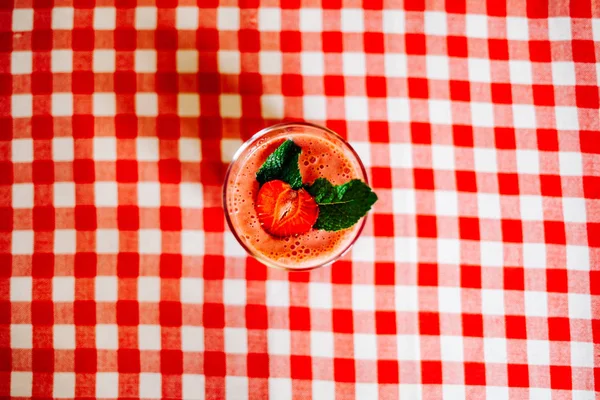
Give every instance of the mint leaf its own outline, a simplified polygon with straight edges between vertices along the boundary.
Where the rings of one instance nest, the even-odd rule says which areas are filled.
[[[298,189],[302,187],[302,178],[298,166],[298,157],[301,152],[301,148],[292,141],[288,139],[281,144],[266,160],[256,174],[256,178],[261,186],[265,183],[274,180],[281,180],[289,184],[294,189]]]
[[[307,187],[307,191],[311,194],[319,206],[319,216],[313,228],[329,231],[336,231],[348,228],[357,223],[371,208],[378,198],[371,188],[362,181],[357,179],[352,180],[342,185],[334,186],[327,180],[323,178],[318,178],[311,186]]]

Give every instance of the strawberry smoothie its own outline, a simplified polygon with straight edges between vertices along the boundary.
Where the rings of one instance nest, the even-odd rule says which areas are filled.
[[[352,227],[334,232],[315,229],[311,229],[307,232],[285,237],[278,237],[268,233],[259,222],[255,204],[260,187],[255,175],[270,154],[288,138],[302,149],[298,159],[298,164],[304,183],[310,184],[320,177],[328,179],[333,185],[340,185],[352,179],[366,180],[366,174],[358,157],[345,141],[331,131],[309,124],[280,124],[260,132],[251,139],[238,151],[227,175],[224,190],[226,213],[230,228],[244,248],[252,255],[267,265],[289,269],[309,269],[328,264],[338,258],[349,249],[361,231],[364,224],[364,217]]]

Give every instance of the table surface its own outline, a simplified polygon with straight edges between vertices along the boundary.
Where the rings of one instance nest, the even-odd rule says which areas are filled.
[[[157,0],[3,0],[0,5],[0,397],[97,397],[101,398],[274,399],[594,399],[600,389],[600,129],[598,90],[600,79],[600,10],[589,1],[441,1],[275,0],[234,2]],[[325,125],[349,140],[362,158],[379,199],[352,253],[330,267],[301,274],[272,270],[247,257],[225,225],[221,199],[221,182],[234,151],[256,131],[282,120],[306,120]]]

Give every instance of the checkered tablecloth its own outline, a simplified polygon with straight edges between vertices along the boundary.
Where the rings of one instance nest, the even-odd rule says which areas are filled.
[[[597,399],[600,386],[600,9],[596,0],[467,1],[463,0],[268,0],[262,1],[162,0],[0,0],[0,397],[249,399]],[[305,120],[325,125],[349,140],[362,158],[379,199],[353,252],[332,266],[301,274],[272,270],[247,257],[224,223],[220,184],[234,151],[255,132],[280,120]]]

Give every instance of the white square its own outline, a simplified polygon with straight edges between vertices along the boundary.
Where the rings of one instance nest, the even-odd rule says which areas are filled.
[[[10,345],[12,349],[32,349],[32,324],[10,324]]]
[[[75,254],[76,250],[76,231],[73,229],[57,229],[54,233],[54,254]]]
[[[286,280],[267,280],[266,285],[266,305],[273,307],[288,307],[290,303],[289,299],[290,297],[290,293],[289,282]]]
[[[458,216],[458,197],[456,191],[436,190],[434,193],[435,199],[436,215],[441,216]]]
[[[355,393],[356,399],[375,399],[379,398],[379,389],[377,383],[361,383],[357,382],[355,385]]]
[[[424,14],[424,30],[427,35],[434,35],[447,36],[447,24],[446,13],[438,11],[425,11]]]
[[[575,63],[571,61],[558,62],[558,61],[551,62],[552,74],[552,81],[554,85],[559,86],[574,86],[576,81],[575,68]]]
[[[161,327],[158,325],[150,325],[142,324],[138,326],[138,345],[140,350],[161,350]]]
[[[454,336],[440,335],[440,341],[441,361],[446,362],[464,362],[463,337],[461,336]]]
[[[219,7],[217,11],[217,29],[226,31],[228,30],[235,31],[239,30],[240,26],[240,13],[238,8],[230,7]]]
[[[12,184],[12,207],[16,209],[26,209],[33,208],[34,202],[34,193],[33,184],[29,183],[25,183],[21,184]]]
[[[232,161],[235,154],[242,145],[242,141],[239,139],[223,139],[221,142],[221,161],[228,163]]]
[[[135,10],[135,26],[137,30],[152,30],[156,29],[157,25],[157,7],[137,7]]]
[[[14,397],[29,397],[32,395],[33,381],[33,374],[30,372],[23,372],[11,371],[10,374],[10,395]]]
[[[525,221],[543,221],[543,205],[541,196],[533,195],[519,195],[520,207],[520,211],[521,219]]]
[[[203,192],[202,185],[198,183],[180,183],[180,203],[183,208],[203,209]]]
[[[395,98],[389,97],[386,99],[387,103],[387,114],[389,122],[408,122],[410,119],[410,109],[409,100],[406,98]],[[401,144],[391,143],[390,146],[410,146],[406,144]],[[395,157],[391,160],[392,162],[397,161]],[[410,152],[410,147],[408,147],[408,148]]]
[[[185,352],[204,352],[204,331],[203,327],[187,326],[182,326],[181,331],[182,350]]]
[[[494,114],[493,105],[490,103],[483,103],[471,102],[471,117],[473,126],[480,127],[494,127]]]
[[[93,51],[93,72],[115,72],[116,60],[116,54],[115,50],[105,49],[98,49]]]
[[[73,50],[51,50],[51,69],[53,73],[73,72]]]
[[[248,388],[249,380],[247,377],[233,376],[225,376],[225,393],[228,395],[225,400],[240,400],[249,398],[248,393]]]
[[[574,319],[584,319],[588,320],[592,319],[591,300],[589,294],[582,294],[568,293],[568,302],[569,318]]]
[[[271,355],[290,355],[291,351],[291,332],[287,329],[267,329],[268,353]]]
[[[343,70],[343,74],[346,76],[365,76],[366,72],[366,59],[364,53],[354,52],[342,52]]]
[[[156,93],[136,93],[135,97],[136,107],[136,114],[139,116],[158,116],[158,97]]]
[[[443,399],[466,399],[466,389],[465,385],[459,384],[442,384],[442,395]]]
[[[353,310],[373,311],[376,309],[375,302],[375,288],[373,285],[355,284],[352,287],[352,306]]]
[[[566,248],[566,269],[571,270],[590,271],[590,255],[589,257],[590,250],[587,246],[567,245]]]
[[[93,101],[93,116],[115,116],[116,112],[116,98],[115,93],[95,93],[92,95]]]
[[[176,55],[176,64],[177,72],[182,73],[197,73],[199,68],[199,54],[197,50],[177,50]]]
[[[16,118],[23,117],[32,117],[32,102],[33,98],[31,94],[12,94],[11,98],[12,116]]]
[[[134,68],[136,72],[141,73],[155,73],[157,70],[157,54],[156,50],[135,50],[134,55],[135,56],[134,63]]]
[[[183,374],[182,379],[182,398],[187,399],[204,399],[205,393],[205,379],[204,375],[194,374]]]
[[[416,286],[395,286],[394,290],[395,292],[395,309],[397,312],[416,311],[418,310],[418,292]]]
[[[117,254],[119,251],[119,231],[116,229],[98,229],[96,232],[96,252],[99,254]]]
[[[241,96],[236,94],[221,94],[220,97],[220,108],[221,116],[224,117],[238,118],[241,117],[242,113]]]
[[[364,32],[364,17],[362,9],[352,8],[341,8],[341,32]]]
[[[452,122],[452,117],[451,102],[446,100],[429,100],[429,118],[431,123],[436,124],[441,124],[450,125]],[[451,146],[444,146],[447,148],[451,148]]]
[[[525,315],[529,317],[534,316],[547,317],[548,313],[548,301],[546,292],[532,291],[524,291],[525,307]]]
[[[561,176],[583,176],[583,164],[582,157],[581,153],[577,152],[564,152],[562,151],[558,153],[559,159],[559,168]]]
[[[34,235],[32,230],[12,230],[12,255],[29,255],[33,254],[33,239]]]
[[[439,238],[437,241],[437,259],[440,264],[455,265],[460,264],[460,241],[457,239],[447,239]]]
[[[509,71],[510,79],[511,83],[516,84],[532,84],[532,75],[531,64],[529,61],[515,60],[511,60],[508,62],[509,66]]]
[[[550,365],[550,345],[549,341],[545,340],[534,340],[530,339],[526,341],[527,349],[527,353],[528,363],[531,365]]]
[[[418,335],[411,335],[401,334],[396,336],[397,344],[397,356],[399,361],[420,361],[420,341]]]
[[[552,400],[552,396],[553,390],[549,388],[529,388],[529,395],[531,399],[542,400]],[[571,395],[571,399],[574,400],[578,400],[572,392]],[[594,400],[593,397],[588,400]]]
[[[321,52],[303,52],[300,54],[301,58],[301,69],[302,75],[307,76],[323,76],[325,71],[324,64],[324,54]]]
[[[138,278],[138,301],[141,302],[152,302],[152,303],[160,301],[160,278],[152,276],[143,276]]]
[[[177,29],[182,30],[197,30],[199,25],[199,11],[198,7],[176,7],[176,25]]]
[[[316,95],[307,95],[303,97],[303,112],[305,119],[310,120],[315,120],[322,121],[326,119],[327,106],[326,105],[326,100],[324,96]]]
[[[482,303],[482,309],[484,314],[489,315],[504,315],[505,311],[504,302],[504,293],[502,290],[490,289],[482,289],[481,293]]]
[[[372,167],[371,158],[371,147],[369,142],[352,142],[351,145],[358,155],[360,159],[363,163],[365,167]]]
[[[15,8],[12,12],[12,32],[19,32],[32,31],[33,27],[34,10],[30,8],[21,9]]]
[[[468,77],[471,82],[480,82],[487,83],[491,82],[491,65],[489,59],[468,58]]]
[[[75,394],[75,373],[71,373],[61,372],[59,373],[55,372],[53,376],[54,377],[53,384],[53,396],[56,398],[73,398]]]
[[[592,36],[594,41],[600,41],[600,18],[592,18],[591,23],[592,21]]]
[[[244,257],[248,254],[246,252],[231,232],[225,232],[224,240],[225,256],[238,257]]]
[[[569,41],[572,39],[571,28],[571,17],[552,17],[548,19],[548,34],[550,41]]]
[[[230,328],[226,327],[224,330],[224,338],[225,352],[229,354],[248,354],[248,347],[247,343],[248,339],[247,330],[244,328]]]
[[[204,281],[200,278],[191,278],[188,277],[180,279],[180,299],[182,303],[187,304],[203,304],[203,285]]]
[[[113,7],[95,7],[94,10],[94,20],[93,25],[95,30],[114,30],[116,26],[116,9]]]
[[[313,380],[312,383],[312,393],[311,400],[330,400],[335,398],[335,381],[329,381]]]
[[[75,334],[75,325],[69,324],[58,324],[53,326],[53,347],[56,349],[75,349],[76,345]]]
[[[488,23],[486,15],[478,14],[466,14],[466,36],[472,38],[488,38]]]
[[[394,250],[395,258],[396,262],[417,262],[417,254],[418,250],[417,245],[417,239],[413,237],[394,237]]]
[[[509,388],[504,386],[486,386],[486,393],[485,398],[490,399],[509,399]]]
[[[405,34],[405,14],[403,10],[393,10],[389,9],[382,13],[383,15],[383,33],[390,34]]]
[[[53,196],[54,198],[53,203],[55,207],[75,207],[75,186],[74,182],[55,182],[54,185]],[[13,189],[15,185],[14,184]]]
[[[322,20],[323,22],[322,10],[319,8],[299,8],[299,24],[301,32],[322,32]]]
[[[117,149],[116,138],[112,137],[93,137],[93,156],[96,161],[116,161],[117,153]]]
[[[400,399],[422,399],[421,388],[421,384],[399,384],[399,395]]]
[[[478,209],[478,215],[480,218],[497,219],[501,218],[500,196],[496,194],[486,193],[477,193]]]
[[[587,221],[586,216],[586,203],[585,199],[581,198],[576,198],[564,197],[562,200],[564,221],[567,222],[580,223],[584,223]]]
[[[392,78],[399,77],[407,77],[407,58],[405,54],[386,53],[384,56],[384,63],[385,75]]]
[[[160,373],[145,373],[143,372],[139,374],[139,394],[140,398],[162,399],[162,378]]]
[[[261,31],[268,31],[277,32],[281,31],[281,10],[278,8],[264,7],[258,8],[258,29]]]
[[[11,73],[15,75],[32,74],[32,61],[33,56],[31,51],[15,51],[11,53]]]
[[[345,105],[346,119],[350,121],[368,121],[369,117],[369,110],[368,101],[366,97],[353,96],[347,96],[343,99],[345,100]]]
[[[261,74],[270,75],[280,75],[282,72],[282,53],[277,51],[261,51],[259,54],[259,70]]]
[[[352,261],[356,261],[375,262],[375,240],[373,237],[362,235],[353,246],[352,257]]]
[[[308,284],[308,295],[309,307],[317,309],[332,309],[332,288],[330,284],[324,283],[313,282]]]
[[[114,372],[97,372],[95,376],[96,382],[96,398],[118,398],[119,377],[118,373]]]
[[[519,104],[512,104],[513,118],[513,123],[515,128],[536,128],[536,117],[535,108],[533,105]]]
[[[503,246],[502,242],[491,242],[481,241],[480,244],[480,250],[481,266],[501,267],[504,265],[503,250]]]
[[[507,364],[507,340],[504,338],[497,338],[483,337],[484,347],[484,361],[487,363],[492,363]]]
[[[556,123],[556,127],[559,131],[562,130],[578,130],[579,128],[578,110],[577,107],[562,106],[558,106],[554,108],[555,112]]]
[[[272,94],[274,95],[261,95],[261,107],[262,117],[266,119],[280,119],[284,117],[284,99],[282,95]]]
[[[241,70],[240,53],[239,51],[224,50],[220,50],[218,53],[218,69],[220,73],[227,74],[239,74]]]
[[[246,281],[241,279],[224,279],[223,282],[223,303],[227,305],[246,305]]]
[[[530,150],[516,149],[517,169],[519,174],[539,174],[539,155],[538,151],[534,150]]]
[[[449,80],[449,69],[448,58],[444,56],[430,55],[425,56],[426,62],[427,78],[432,79]]]
[[[181,233],[181,249],[182,255],[204,255],[204,231],[183,230]]]
[[[370,334],[354,333],[354,358],[358,360],[377,360],[378,356],[377,349],[377,336],[374,334]]]
[[[97,276],[95,279],[95,300],[98,302],[116,302],[118,297],[118,287],[117,278],[114,276]]]
[[[529,39],[528,28],[528,19],[524,17],[520,17],[506,16],[506,29],[507,39],[512,40],[522,40],[524,41]]]
[[[12,149],[12,163],[25,162],[29,163],[33,161],[33,139],[14,139],[11,141]]]
[[[52,9],[52,30],[72,30],[74,25],[74,7],[56,7]]]
[[[74,141],[72,137],[60,137],[52,139],[52,143],[53,161],[73,161],[74,157]],[[71,102],[69,105],[72,111],[72,97],[70,94],[68,97],[68,101]],[[56,101],[61,102],[62,99],[55,100],[53,94],[53,102]]]
[[[157,255],[162,253],[162,237],[160,229],[140,229],[138,232],[138,250],[140,254],[153,254]]]
[[[498,168],[496,157],[496,150],[492,148],[474,148],[474,158],[475,170],[478,172],[491,172],[489,173],[497,172]]]
[[[136,140],[136,157],[138,161],[159,161],[159,140],[155,137],[138,137]]]
[[[460,288],[456,287],[438,287],[438,301],[439,311],[443,313],[460,313],[462,309],[461,292]]]
[[[571,342],[571,366],[576,367],[593,368],[595,363],[594,362],[594,344],[589,342]]]
[[[70,93],[53,93],[52,96],[52,116],[71,116],[73,113],[73,95]],[[72,138],[60,138],[63,139],[72,139]],[[57,139],[54,139],[55,144]]]
[[[271,377],[268,379],[269,385],[269,394],[276,394],[277,400],[290,400],[293,398],[292,393],[292,380],[289,378],[277,378]]]
[[[546,267],[546,248],[544,243],[523,243],[523,266],[527,268],[538,268],[542,269]]]
[[[118,339],[118,326],[114,324],[97,324],[95,327],[96,347],[97,349],[108,350],[115,350],[119,348]]]
[[[311,356],[314,357],[318,357],[333,358],[334,354],[334,337],[332,332],[312,331],[310,332]]]
[[[52,298],[54,302],[74,302],[75,285],[75,281],[74,277],[70,276],[56,276],[52,278]]]
[[[157,182],[138,182],[137,187],[138,206],[143,207],[159,207],[161,199],[160,188],[160,184]]]

